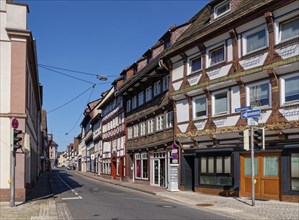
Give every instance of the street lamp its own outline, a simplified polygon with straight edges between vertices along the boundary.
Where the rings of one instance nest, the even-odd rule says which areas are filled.
[[[102,76],[98,75],[96,75],[97,79],[103,81],[107,81],[107,77]]]

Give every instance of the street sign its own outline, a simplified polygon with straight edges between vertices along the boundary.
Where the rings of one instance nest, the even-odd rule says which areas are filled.
[[[251,110],[251,106],[244,106],[246,107],[237,108],[236,107],[235,112],[240,112],[244,111]]]
[[[258,126],[258,118],[247,118],[247,125],[252,126]]]
[[[15,118],[13,118],[11,122],[11,126],[15,129],[17,129],[19,125],[19,123],[17,119]]]
[[[254,109],[256,110],[252,110],[241,112],[241,117],[242,119],[251,118],[257,118],[261,116],[261,110],[259,109]]]

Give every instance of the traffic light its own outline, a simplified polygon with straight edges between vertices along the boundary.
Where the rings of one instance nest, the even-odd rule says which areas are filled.
[[[253,138],[254,148],[257,149],[263,149],[264,151],[265,147],[264,132],[264,128],[256,128],[253,133]]]
[[[239,132],[239,135],[242,136],[238,139],[243,143],[244,150],[249,150],[249,129],[245,129],[245,130]]]
[[[18,130],[14,129],[13,132],[13,150],[15,151],[23,146],[19,143],[22,139],[22,138],[17,136],[21,133],[23,132],[20,130]]]

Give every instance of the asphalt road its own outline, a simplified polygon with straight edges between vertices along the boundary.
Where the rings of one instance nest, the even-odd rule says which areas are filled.
[[[204,211],[196,207],[187,206],[180,203],[130,189],[124,188],[88,178],[64,169],[60,169],[58,170],[53,170],[52,176],[54,185],[53,191],[56,197],[57,204],[66,205],[69,211],[68,216],[71,214],[73,219],[103,219],[107,220],[136,219],[183,220],[194,219],[229,219],[226,217]]]

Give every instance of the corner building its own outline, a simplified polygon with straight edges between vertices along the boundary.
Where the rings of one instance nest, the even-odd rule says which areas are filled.
[[[180,189],[220,195],[234,195],[244,197],[251,197],[251,164],[250,151],[245,150],[243,142],[239,141],[239,133],[249,128],[246,119],[242,119],[240,112],[235,112],[238,108],[249,106],[253,109],[261,109],[261,116],[258,127],[263,128],[265,132],[265,149],[255,149],[255,198],[298,202],[299,190],[299,139],[298,135],[299,125],[299,44],[298,40],[299,34],[299,5],[298,1],[288,0],[284,1],[276,0],[259,1],[253,0],[232,0],[226,1],[213,0],[193,17],[194,21],[171,49],[163,56],[162,61],[168,64],[170,69],[170,97],[173,101],[174,109],[174,123],[175,140],[181,149],[181,168]]]

